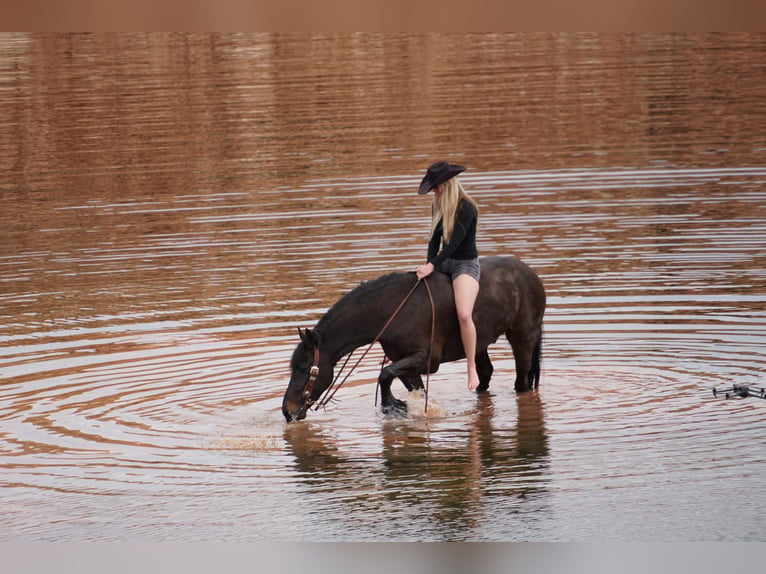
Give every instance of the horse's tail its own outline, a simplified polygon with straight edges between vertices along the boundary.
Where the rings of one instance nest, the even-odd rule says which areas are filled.
[[[541,372],[542,350],[543,333],[541,329],[538,340],[533,350],[531,361],[531,366],[528,377],[529,389],[538,388]]]

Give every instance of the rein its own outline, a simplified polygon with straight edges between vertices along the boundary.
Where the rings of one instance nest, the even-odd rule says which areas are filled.
[[[312,366],[310,368],[308,381],[304,388],[303,394],[303,398],[308,401],[310,401],[311,394],[315,383],[319,373],[318,362],[319,364],[319,351],[318,347],[314,347],[314,354]]]
[[[351,356],[349,355],[333,381],[316,404],[315,410],[326,406],[333,398],[335,394],[358,366],[370,350],[378,341],[422,281],[425,284],[429,299],[431,310],[431,332],[427,365],[426,367],[425,408],[427,412],[428,398],[428,386],[430,375],[430,366],[435,330],[435,309],[432,294],[427,279],[419,279],[402,301],[361,356],[346,374],[342,381],[336,385]],[[310,370],[309,380],[304,390],[303,395],[309,402],[314,383],[318,375],[319,350],[315,347],[313,363]]]

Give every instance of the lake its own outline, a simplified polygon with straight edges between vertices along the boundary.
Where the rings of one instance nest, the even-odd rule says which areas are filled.
[[[0,44],[0,512],[2,541],[764,541],[765,514],[759,497],[766,475],[765,399],[714,396],[711,389],[766,385],[766,34],[243,34],[2,34]],[[548,293],[541,383],[538,392],[515,394],[513,353],[503,339],[489,348],[496,369],[489,392],[478,396],[465,390],[464,362],[444,365],[430,380],[429,411],[390,421],[376,407],[376,381],[383,353],[375,347],[336,396],[338,402],[287,425],[280,410],[299,327],[311,327],[338,298],[361,282],[392,271],[411,271],[425,260],[431,201],[415,192],[427,165],[441,158],[469,167],[460,177],[480,209],[478,245],[481,255],[515,255],[539,274]],[[395,381],[394,394],[406,399],[406,389]]]

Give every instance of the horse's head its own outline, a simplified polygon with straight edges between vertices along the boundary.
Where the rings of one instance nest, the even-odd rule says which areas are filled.
[[[320,356],[320,336],[316,331],[299,329],[299,334],[301,341],[296,347],[291,360],[291,377],[283,399],[282,412],[288,422],[302,420],[310,406],[319,399],[324,391],[331,385],[333,375],[332,368],[327,357]]]

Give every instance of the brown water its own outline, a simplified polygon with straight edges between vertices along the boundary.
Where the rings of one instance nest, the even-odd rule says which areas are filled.
[[[0,540],[29,540],[764,540],[766,522],[761,493],[766,473],[766,400],[714,398],[711,388],[766,383],[766,35],[436,35],[59,36],[0,35]],[[489,349],[496,368],[490,394],[478,397],[465,390],[463,363],[447,365],[431,379],[430,416],[386,421],[374,406],[379,353],[375,350],[338,394],[339,403],[288,426],[279,412],[298,326],[311,326],[336,299],[359,282],[392,270],[412,270],[424,257],[430,204],[413,192],[426,165],[441,157],[470,166],[462,180],[481,206],[479,250],[484,254],[514,254],[528,261],[542,278],[549,295],[540,392],[514,395],[512,351],[501,341]]]

